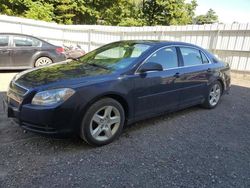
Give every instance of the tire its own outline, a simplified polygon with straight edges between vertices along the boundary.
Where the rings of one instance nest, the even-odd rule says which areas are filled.
[[[50,58],[46,57],[41,57],[37,59],[34,64],[34,67],[37,67],[47,65],[53,63],[53,62]]]
[[[96,146],[100,146],[108,144],[115,140],[121,133],[123,129],[125,118],[124,110],[121,104],[117,101],[111,98],[104,98],[100,100],[91,105],[85,114],[82,121],[80,129],[80,137],[88,143],[88,144]]]
[[[211,84],[208,90],[205,101],[203,101],[205,102],[201,105],[206,108],[211,109],[215,108],[218,104],[220,100],[222,93],[222,86],[220,82],[218,81],[216,81],[212,84]]]

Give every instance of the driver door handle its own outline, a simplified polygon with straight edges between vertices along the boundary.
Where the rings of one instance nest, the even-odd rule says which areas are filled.
[[[9,50],[0,50],[0,52],[6,54],[10,52]]]

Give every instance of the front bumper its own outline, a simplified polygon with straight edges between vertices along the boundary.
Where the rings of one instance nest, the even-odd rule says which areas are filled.
[[[24,129],[28,131],[37,133],[45,135],[57,135],[68,134],[72,133],[76,131],[76,127],[74,124],[73,119],[72,108],[63,108],[60,106],[45,107],[35,106],[30,104],[26,104],[18,106],[12,105],[10,98],[6,97],[3,101],[3,107],[5,112],[9,118],[13,118],[13,120],[17,123]]]

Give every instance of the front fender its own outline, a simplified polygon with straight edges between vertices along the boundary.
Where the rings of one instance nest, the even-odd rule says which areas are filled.
[[[115,99],[122,103],[124,102],[127,108],[125,111],[127,110],[127,119],[132,119],[133,117],[133,106],[132,89],[133,85],[128,83],[122,84],[117,83],[117,81],[108,81],[103,83],[87,86],[80,88],[77,89],[76,94],[74,97],[77,102],[75,105],[75,109],[74,118],[74,124],[79,125],[84,115],[89,107],[96,101],[104,97],[110,97]]]

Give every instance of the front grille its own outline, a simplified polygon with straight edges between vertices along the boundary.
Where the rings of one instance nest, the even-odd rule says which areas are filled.
[[[9,90],[10,89],[14,91],[20,95],[24,96],[28,91],[28,89],[23,86],[22,86],[18,84],[13,81],[12,80],[9,86]]]
[[[25,95],[28,91],[29,90],[24,87],[19,85],[12,81],[11,82],[9,86],[9,88],[7,92],[7,95],[9,99],[9,101],[13,106],[18,107],[21,102],[22,104],[23,99]]]

